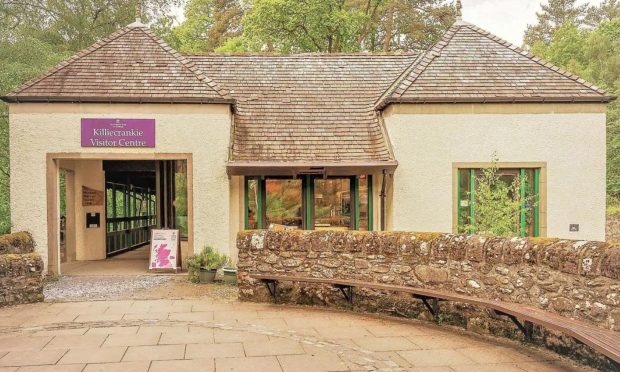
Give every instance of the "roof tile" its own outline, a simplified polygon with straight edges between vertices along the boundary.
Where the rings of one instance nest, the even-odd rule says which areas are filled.
[[[398,81],[392,88],[375,106],[380,109],[391,102],[482,102],[486,101],[501,102],[524,101],[589,101],[608,102],[614,98],[601,89],[570,73],[542,59],[531,55],[525,51],[490,33],[466,22],[459,21],[447,31],[442,40],[435,45],[409,73]]]
[[[232,161],[360,161],[365,160],[388,161],[393,159],[373,104],[407,66],[412,64],[417,55],[375,55],[367,54],[345,55],[331,55],[309,54],[285,56],[263,55],[225,55],[210,54],[199,56],[188,56],[202,70],[229,91],[236,102],[232,155]]]
[[[7,95],[8,100],[26,100],[38,97],[50,100],[70,100],[75,99],[83,101],[98,100],[134,99],[140,101],[148,97],[157,97],[165,101],[201,100],[206,102],[230,100],[228,93],[207,77],[189,60],[178,53],[144,27],[138,26],[129,26],[99,41],[89,48],[79,52],[75,55],[44,74],[26,83]]]

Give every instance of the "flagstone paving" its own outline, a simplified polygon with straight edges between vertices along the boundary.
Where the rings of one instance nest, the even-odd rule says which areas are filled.
[[[207,297],[198,299],[177,299],[124,300],[42,303],[0,309],[0,371],[254,371],[365,371],[369,370],[482,371],[576,371],[585,369],[550,352],[499,339],[483,338],[454,328],[412,321],[322,309],[248,303]]]

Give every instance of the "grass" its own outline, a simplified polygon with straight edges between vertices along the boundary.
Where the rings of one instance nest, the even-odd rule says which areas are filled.
[[[607,215],[610,216],[620,216],[620,198],[613,197],[609,196],[611,197],[608,197],[607,206]]]

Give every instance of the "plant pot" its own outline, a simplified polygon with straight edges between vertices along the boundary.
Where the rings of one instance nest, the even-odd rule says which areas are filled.
[[[235,268],[224,268],[223,271],[223,279],[224,283],[232,285],[236,285],[237,281],[237,269]]]
[[[205,269],[201,268],[199,273],[200,283],[213,283],[214,281],[217,270],[215,269]]]

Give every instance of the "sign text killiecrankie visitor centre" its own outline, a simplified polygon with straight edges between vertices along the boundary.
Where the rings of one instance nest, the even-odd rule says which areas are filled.
[[[120,119],[98,118],[83,118],[81,121],[81,147],[155,147],[155,119]]]

